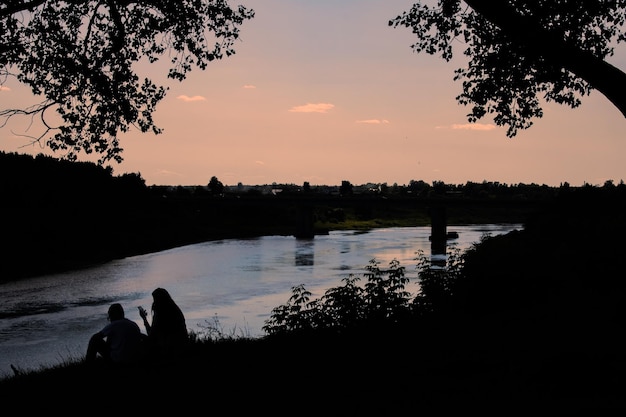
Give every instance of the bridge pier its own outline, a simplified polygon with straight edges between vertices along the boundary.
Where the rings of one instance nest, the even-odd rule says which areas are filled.
[[[447,226],[446,209],[442,206],[438,206],[430,208],[431,224],[431,250],[432,254],[446,254]]]
[[[313,206],[309,204],[304,204],[299,206],[298,206],[296,214],[296,223],[294,237],[299,238],[306,239],[313,238],[315,234],[314,227],[314,213]]]
[[[432,265],[442,267],[446,265],[447,243],[447,221],[446,208],[443,206],[435,206],[430,208],[431,226],[431,261]]]

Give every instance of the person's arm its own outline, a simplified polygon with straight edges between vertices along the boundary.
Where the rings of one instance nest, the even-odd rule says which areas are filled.
[[[88,362],[93,362],[96,358],[98,353],[104,354],[104,351],[106,343],[104,340],[104,335],[102,331],[99,331],[91,336],[89,340],[85,359]]]
[[[146,329],[147,334],[150,335],[151,331],[151,326],[147,319],[147,313],[145,309],[141,306],[138,307],[139,313],[140,315],[143,320],[144,325]]]

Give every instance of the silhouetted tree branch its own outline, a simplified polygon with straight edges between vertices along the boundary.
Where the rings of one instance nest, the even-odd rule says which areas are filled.
[[[11,76],[28,86],[34,95],[41,98],[41,102],[26,109],[8,109],[0,112],[3,127],[11,117],[41,112],[45,127],[43,134],[31,136],[35,141],[42,141],[54,151],[64,151],[66,159],[75,160],[80,152],[100,154],[100,163],[110,160],[122,161],[118,134],[134,128],[146,132],[161,133],[152,117],[157,105],[166,94],[166,88],[157,85],[146,77],[142,79],[136,72],[136,62],[156,63],[164,54],[170,59],[168,78],[183,81],[194,66],[204,70],[209,62],[235,53],[234,44],[239,38],[239,28],[245,20],[253,18],[255,12],[242,6],[231,8],[226,0],[177,1],[159,0],[136,1],[120,0],[105,0],[98,2],[79,0],[22,2],[13,0],[0,4],[0,30],[3,34],[0,44],[0,86]],[[42,112],[53,106],[62,122],[57,126],[47,125]]]
[[[575,0],[567,1],[519,0],[496,1],[477,0],[438,0],[436,8],[418,2],[408,11],[390,21],[391,27],[404,26],[411,29],[418,39],[412,47],[416,52],[439,53],[446,60],[452,59],[452,41],[462,39],[466,46],[464,54],[469,57],[468,67],[455,70],[455,80],[462,80],[463,92],[456,98],[460,104],[473,106],[468,118],[472,123],[488,114],[493,114],[496,124],[508,126],[507,136],[515,136],[518,130],[530,127],[533,119],[544,116],[539,99],[552,101],[575,108],[581,104],[581,98],[595,89],[604,95],[626,116],[626,74],[605,60],[614,53],[614,45],[625,40],[623,28],[626,14],[626,0],[601,1]]]

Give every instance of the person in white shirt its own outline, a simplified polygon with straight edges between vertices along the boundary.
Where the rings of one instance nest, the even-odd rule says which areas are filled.
[[[108,318],[109,322],[103,329],[96,333],[90,338],[85,359],[87,363],[92,363],[100,356],[106,363],[123,364],[129,364],[138,360],[141,350],[142,336],[140,328],[135,322],[125,318],[124,310],[121,304],[115,303],[110,306],[108,312]]]

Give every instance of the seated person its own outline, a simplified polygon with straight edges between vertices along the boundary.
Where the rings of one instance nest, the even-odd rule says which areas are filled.
[[[127,364],[135,362],[138,359],[140,352],[142,336],[139,326],[133,321],[126,318],[123,307],[118,302],[110,306],[108,312],[108,318],[109,322],[103,329],[96,333],[90,338],[87,351],[86,358],[86,363],[93,363],[99,354],[105,362],[117,364]]]
[[[139,313],[142,318],[148,335],[147,340],[150,353],[162,357],[170,357],[178,355],[182,353],[188,341],[188,335],[185,318],[182,311],[172,298],[168,291],[162,288],[157,288],[152,293],[153,298],[152,311],[152,323],[149,323],[147,316],[147,311],[139,306]]]

